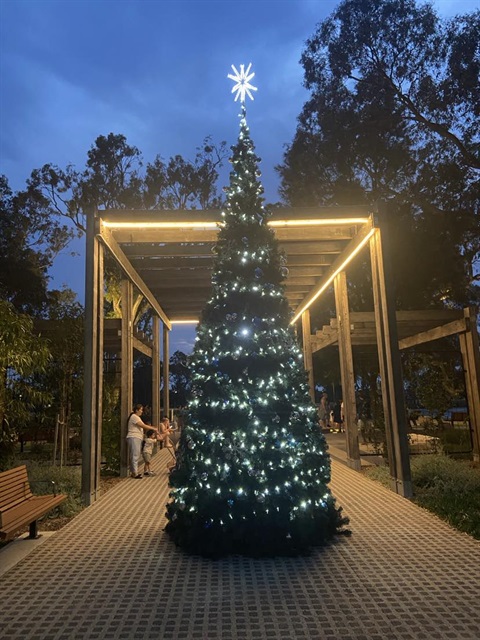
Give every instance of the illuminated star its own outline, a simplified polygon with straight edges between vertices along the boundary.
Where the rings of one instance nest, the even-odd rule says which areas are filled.
[[[240,65],[240,73],[233,64],[231,66],[235,74],[228,74],[228,78],[236,82],[235,86],[232,89],[232,93],[236,92],[235,100],[236,102],[240,96],[240,101],[244,104],[247,95],[252,101],[254,98],[251,91],[257,91],[257,88],[250,84],[250,80],[254,77],[255,73],[250,71],[252,64],[250,63],[246,71],[243,64]]]

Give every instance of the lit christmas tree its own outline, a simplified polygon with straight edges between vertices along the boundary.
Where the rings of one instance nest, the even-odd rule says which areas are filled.
[[[219,556],[236,553],[254,556],[304,553],[330,540],[346,523],[327,486],[330,480],[330,461],[325,440],[319,429],[316,409],[310,398],[302,355],[290,323],[291,315],[282,284],[288,272],[272,231],[267,225],[256,154],[246,121],[245,94],[252,96],[250,65],[245,73],[243,65],[239,74],[234,66],[237,96],[241,98],[240,133],[234,148],[224,221],[219,232],[212,281],[213,291],[198,328],[192,361],[193,377],[193,397],[177,455],[177,464],[171,475],[171,501],[167,507],[167,531],[176,543],[190,552],[208,556]]]

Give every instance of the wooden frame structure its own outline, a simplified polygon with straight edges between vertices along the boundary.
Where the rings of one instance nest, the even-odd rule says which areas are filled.
[[[107,250],[123,273],[121,334],[121,419],[122,423],[121,444],[122,474],[126,474],[125,430],[127,417],[133,402],[132,364],[134,347],[152,354],[153,380],[153,422],[158,423],[160,400],[159,378],[160,323],[163,327],[162,350],[165,376],[168,380],[169,333],[174,322],[197,321],[210,294],[214,247],[222,218],[219,211],[123,211],[100,211],[89,218],[87,226],[86,281],[85,382],[82,438],[83,456],[82,479],[82,497],[85,504],[92,504],[99,495],[99,472],[101,460],[101,432],[104,336],[103,299],[104,287],[103,256]],[[347,425],[347,457],[350,466],[359,470],[358,442],[355,421],[356,416],[352,351],[345,268],[357,254],[370,246],[374,290],[376,335],[381,361],[382,392],[390,447],[390,467],[393,490],[407,498],[412,494],[408,454],[406,425],[396,321],[392,298],[391,276],[388,270],[387,234],[383,232],[385,221],[366,207],[320,208],[310,209],[279,209],[268,219],[287,258],[286,296],[294,314],[293,323],[301,319],[304,339],[305,362],[313,394],[311,347],[315,339],[310,335],[309,308],[331,284],[335,289],[342,378]],[[143,296],[153,310],[153,345],[146,345],[136,336],[132,308],[133,288]],[[163,408],[168,410],[168,385],[163,386]],[[471,353],[467,340],[465,350]]]
[[[464,373],[466,394],[473,445],[473,459],[480,462],[480,356],[477,323],[477,310],[473,307],[468,307],[461,310],[436,310],[396,311],[396,320],[399,351],[429,344],[434,349],[432,343],[446,337],[456,336],[458,339]],[[376,328],[375,313],[371,312],[351,312],[349,316],[351,346],[365,349],[376,347]],[[338,316],[311,336],[311,354],[331,346],[337,346],[340,352],[343,339],[340,326],[341,320]],[[356,460],[360,454],[355,453]]]

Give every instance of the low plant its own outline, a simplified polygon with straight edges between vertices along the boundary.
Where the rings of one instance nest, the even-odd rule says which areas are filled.
[[[468,462],[456,460],[443,455],[424,455],[412,458],[411,463],[412,481],[414,493],[413,501],[417,504],[434,513],[457,529],[466,533],[480,540],[480,470]],[[386,486],[390,485],[389,471],[388,467],[376,467],[365,471],[369,477],[380,482]]]
[[[446,427],[439,435],[443,450],[448,454],[450,453],[463,452],[470,452],[472,449],[472,445],[469,428],[456,428]]]
[[[50,493],[53,488],[52,481],[55,485],[56,493],[63,493],[67,495],[67,499],[48,515],[51,518],[61,516],[70,518],[78,514],[83,508],[81,501],[81,467],[63,467],[48,465],[44,465],[30,462],[27,469],[31,488],[33,493],[38,494],[43,494]]]

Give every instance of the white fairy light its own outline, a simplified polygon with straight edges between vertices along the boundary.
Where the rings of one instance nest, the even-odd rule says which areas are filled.
[[[236,92],[235,101],[239,98],[242,103],[245,103],[246,94],[252,101],[254,98],[251,91],[257,91],[257,88],[250,84],[250,80],[254,77],[255,73],[250,71],[252,64],[250,63],[245,71],[243,63],[240,66],[240,73],[233,64],[231,66],[235,74],[228,74],[228,78],[232,80],[236,83],[232,89],[232,93]]]

